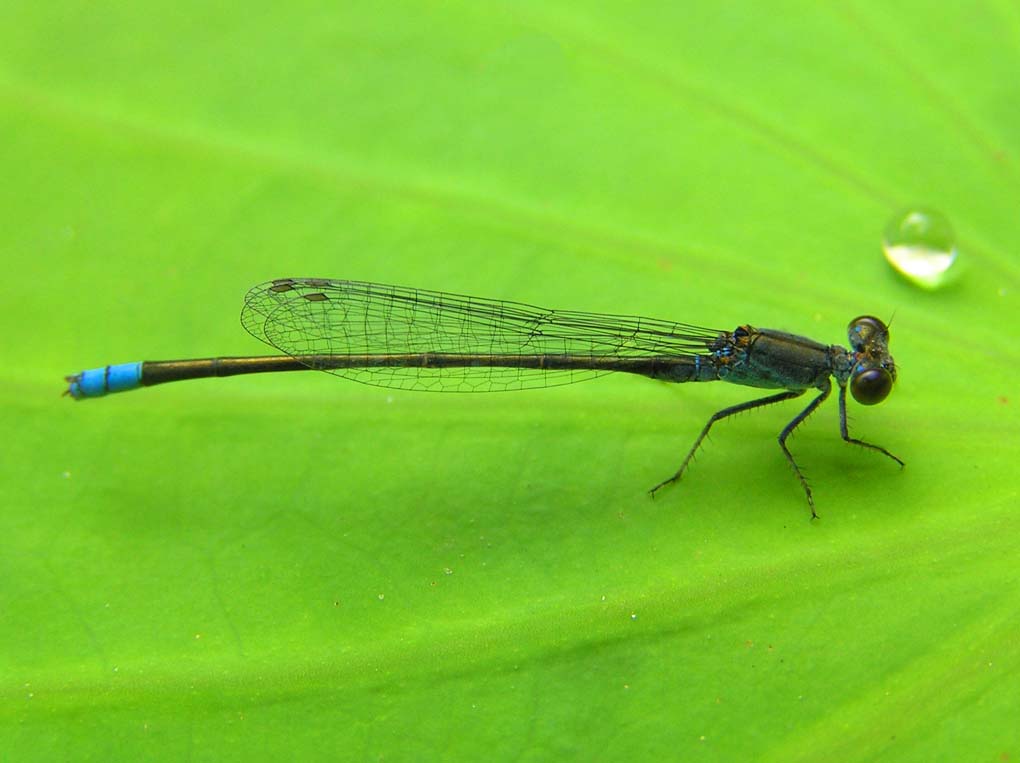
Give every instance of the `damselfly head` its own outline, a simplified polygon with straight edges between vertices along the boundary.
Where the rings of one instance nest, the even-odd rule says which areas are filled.
[[[886,323],[873,316],[861,316],[851,321],[848,327],[848,338],[854,353],[854,364],[850,379],[850,391],[855,400],[863,405],[874,405],[883,401],[890,393],[896,378],[896,369],[894,361],[888,350],[889,331]]]

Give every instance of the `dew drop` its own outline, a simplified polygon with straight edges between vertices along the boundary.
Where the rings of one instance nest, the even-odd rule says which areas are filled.
[[[955,277],[956,271],[953,266],[958,258],[954,231],[946,216],[934,209],[923,207],[913,207],[900,211],[890,219],[884,231],[882,245],[887,260],[894,269],[913,284],[928,289],[936,289],[943,286]]]

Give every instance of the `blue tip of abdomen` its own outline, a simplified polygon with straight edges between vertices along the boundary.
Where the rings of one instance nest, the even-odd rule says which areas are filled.
[[[134,362],[87,370],[66,378],[69,383],[67,392],[72,398],[79,399],[103,396],[107,394],[125,391],[137,388],[141,385],[142,367],[142,362]]]

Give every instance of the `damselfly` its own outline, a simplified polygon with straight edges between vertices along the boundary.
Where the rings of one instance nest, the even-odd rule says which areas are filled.
[[[472,392],[513,390],[568,384],[615,372],[637,374],[672,383],[720,381],[782,391],[720,410],[708,420],[675,473],[652,488],[651,494],[680,479],[714,423],[735,414],[795,398],[814,388],[819,394],[781,430],[777,442],[803,488],[813,517],[817,517],[811,488],[786,443],[791,433],[830,396],[832,377],[838,385],[840,432],[844,441],[882,453],[902,466],[904,462],[884,448],[849,436],[846,409],[846,388],[860,404],[875,405],[889,396],[897,371],[888,349],[889,329],[878,317],[860,316],[848,326],[849,349],[774,330],[742,325],[730,332],[641,317],[543,309],[526,304],[373,283],[309,278],[284,278],[261,284],[248,291],[241,314],[242,325],[254,336],[285,354],[279,356],[136,362],[92,369],[67,377],[69,396],[80,399],[178,380],[265,372],[315,369],[371,385],[412,390]]]

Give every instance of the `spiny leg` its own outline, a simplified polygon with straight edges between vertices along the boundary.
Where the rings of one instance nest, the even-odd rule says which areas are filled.
[[[723,409],[713,414],[702,430],[680,466],[676,473],[656,485],[649,491],[652,496],[660,489],[679,480],[714,423],[733,415],[746,411],[780,402],[797,397],[803,394],[803,390],[790,390],[778,394],[746,402]]]
[[[857,445],[882,453],[898,463],[902,469],[906,464],[899,458],[884,448],[880,446],[855,438],[849,437],[846,409],[846,386],[840,387],[839,400],[840,430],[842,439],[848,443]]]
[[[831,384],[826,379],[826,384],[822,389],[821,393],[784,428],[778,438],[778,443],[804,489],[813,519],[818,519],[811,490],[806,479],[787,446],[785,442],[795,429],[814,412],[829,395],[831,391]]]

